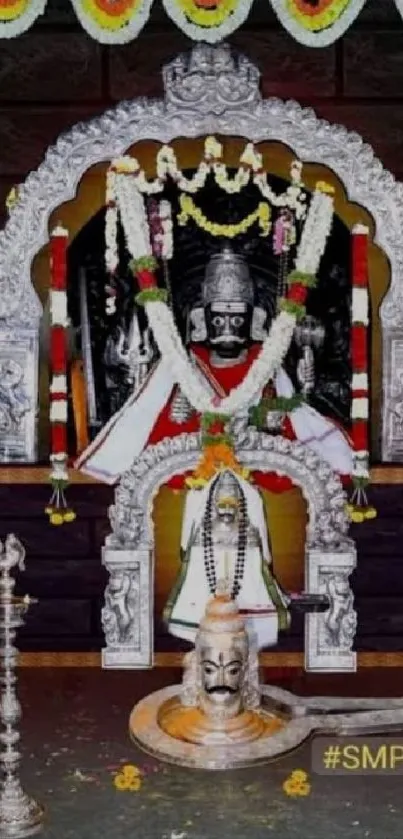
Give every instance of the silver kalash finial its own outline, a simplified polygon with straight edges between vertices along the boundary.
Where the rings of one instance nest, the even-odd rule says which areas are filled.
[[[3,748],[0,754],[0,766],[2,774],[0,796],[0,839],[22,839],[37,833],[42,829],[43,812],[36,802],[28,797],[22,789],[18,774],[21,755],[17,748],[20,736],[16,726],[21,717],[21,706],[18,700],[15,688],[16,678],[15,671],[18,653],[14,643],[17,629],[23,625],[25,615],[32,601],[29,596],[21,597],[14,596],[15,579],[10,575],[14,569],[25,570],[25,550],[19,539],[13,534],[9,534],[6,538],[4,546],[0,541],[0,654],[2,665],[0,680],[2,688],[0,703],[0,719],[4,727],[0,740]]]

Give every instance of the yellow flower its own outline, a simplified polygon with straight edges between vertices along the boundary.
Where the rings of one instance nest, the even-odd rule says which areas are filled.
[[[222,144],[218,142],[214,136],[210,136],[206,138],[205,145],[205,157],[211,157],[217,160],[221,159],[223,152],[223,148]]]
[[[136,791],[140,790],[141,786],[141,778],[139,777],[137,778],[133,778],[132,780],[128,781],[128,785],[127,788],[131,791]]]
[[[351,514],[351,521],[354,523],[363,523],[365,519],[364,513],[360,511],[357,510]]]
[[[335,194],[335,190],[333,186],[324,181],[320,181],[316,183],[316,190],[329,195],[333,195]]]
[[[176,4],[189,21],[201,27],[208,28],[218,27],[234,12],[238,5],[239,0],[220,0],[215,8],[204,8],[199,6],[192,0],[175,0]]]
[[[132,780],[140,777],[141,773],[139,769],[136,765],[127,764],[122,767],[121,772],[125,777],[127,779]]]
[[[17,187],[13,187],[7,196],[6,201],[6,207],[9,213],[13,208],[18,200],[18,189]],[[0,14],[0,20],[1,18],[1,12]]]
[[[334,0],[330,5],[326,3],[325,7],[313,13],[304,12],[300,7],[296,0],[286,0],[287,4],[286,8],[289,15],[293,18],[306,30],[314,32],[318,32],[329,27],[337,21],[345,11],[350,1],[351,0]]]
[[[76,518],[76,513],[72,510],[66,510],[63,515],[63,518],[64,522],[68,523],[73,522]]]
[[[302,770],[295,770],[291,773],[290,777],[294,780],[299,781],[304,781],[304,782],[308,780],[308,773]]]
[[[307,780],[307,774],[297,769],[296,773],[292,773],[284,782],[282,786],[284,792],[290,797],[303,797],[309,795],[311,787]]]
[[[54,508],[51,506],[47,506],[45,509],[45,514],[49,516],[51,516],[54,511]]]
[[[114,777],[114,784],[116,788],[121,791],[138,791],[141,787],[141,773],[138,767],[130,764],[127,764],[122,767],[120,772]]]
[[[81,0],[81,4],[83,13],[98,25],[102,29],[109,31],[115,31],[126,26],[135,18],[138,13],[138,5],[137,0],[126,0],[126,2],[122,2],[112,4],[111,8],[115,7],[115,12],[108,13],[106,3],[102,6],[98,5],[96,0]]]
[[[116,789],[122,791],[129,789],[130,780],[126,778],[124,774],[122,773],[117,774],[114,779],[114,784]]]
[[[377,516],[377,510],[373,506],[369,506],[365,511],[364,515],[366,520],[371,520],[376,518]]]
[[[63,524],[64,520],[63,516],[61,513],[57,512],[53,512],[50,516],[50,523],[55,526],[58,526]]]
[[[294,770],[287,779],[283,782],[283,790],[289,797],[301,797],[309,795],[311,789],[311,785],[308,781],[308,774],[303,770]]]

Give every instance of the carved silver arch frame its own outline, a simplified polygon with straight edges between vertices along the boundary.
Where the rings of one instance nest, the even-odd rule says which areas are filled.
[[[350,672],[356,669],[356,655],[352,650],[355,633],[355,616],[349,578],[356,564],[356,552],[353,542],[347,537],[348,525],[345,510],[346,498],[339,478],[313,451],[301,444],[248,429],[239,434],[236,440],[237,457],[246,467],[289,476],[295,485],[300,487],[308,507],[305,561],[305,591],[328,594],[333,583],[342,584],[341,602],[335,598],[328,613],[306,615],[305,620],[305,668],[310,671]],[[122,587],[121,602],[117,596],[115,614],[109,604],[109,583],[107,588],[103,622],[107,646],[103,651],[103,666],[107,668],[151,667],[153,662],[154,572],[154,528],[152,516],[153,502],[161,486],[173,476],[194,469],[201,455],[201,439],[199,434],[185,434],[148,447],[123,477],[115,493],[115,502],[109,510],[112,531],[103,548],[103,562],[109,573],[114,591],[119,590],[119,580],[126,579],[138,594],[138,607],[131,612],[130,637],[136,641],[125,642],[124,635],[127,631],[127,624],[121,624],[120,615],[126,613],[126,603]],[[329,625],[329,615],[334,620]],[[123,631],[119,637],[119,625]]]
[[[0,236],[0,361],[15,356],[18,348],[26,390],[31,400],[31,408],[16,428],[6,456],[0,450],[0,461],[16,455],[27,461],[35,461],[37,394],[38,326],[41,315],[41,306],[31,283],[31,266],[34,257],[48,240],[48,219],[59,205],[74,198],[81,178],[90,167],[120,155],[137,142],[147,139],[169,144],[175,137],[195,138],[211,134],[243,137],[250,141],[278,141],[288,145],[302,161],[316,162],[330,167],[345,186],[349,199],[367,209],[376,222],[376,242],[389,258],[391,269],[391,284],[381,310],[383,341],[383,390],[381,446],[383,461],[403,461],[403,187],[382,165],[358,134],[318,119],[312,110],[302,108],[295,102],[261,98],[259,91],[259,70],[242,55],[230,60],[225,46],[211,47],[198,44],[189,57],[179,57],[164,69],[165,98],[160,100],[139,99],[122,103],[102,116],[76,126],[66,133],[47,151],[44,162],[21,184],[19,200]]]

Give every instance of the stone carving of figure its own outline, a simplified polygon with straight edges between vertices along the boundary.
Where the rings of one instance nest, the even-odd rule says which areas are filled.
[[[190,359],[209,390],[221,398],[241,384],[258,355],[265,336],[265,313],[254,305],[255,291],[247,263],[243,258],[227,247],[210,259],[206,267],[201,303],[190,312],[188,328]],[[200,416],[181,394],[180,384],[174,380],[170,361],[162,358],[153,365],[142,388],[136,393],[132,393],[123,407],[111,420],[79,458],[76,467],[105,482],[113,484],[128,470],[147,445],[154,444],[186,432],[200,431]],[[280,433],[305,443],[341,474],[352,474],[352,454],[347,439],[333,421],[324,417],[308,404],[294,408],[285,418]],[[294,395],[294,386],[284,369],[280,369],[273,382],[269,382],[261,394],[257,395],[255,404],[259,404],[269,388],[271,396],[288,398]],[[256,482],[261,487],[272,488],[270,479],[258,472]],[[268,430],[272,427],[270,411],[267,418]],[[175,476],[176,489],[181,476]]]
[[[1,542],[0,545],[0,571],[3,573],[7,573],[13,568],[18,567],[20,571],[25,569],[25,549],[19,539],[13,534],[8,534],[5,541],[4,550]]]
[[[330,607],[324,618],[327,641],[333,646],[346,650],[351,650],[355,635],[357,620],[356,613],[354,609],[354,597],[349,583],[348,576],[344,574],[335,574],[330,577],[327,582],[327,592],[330,603]]]
[[[105,603],[102,613],[102,623],[107,644],[113,646],[130,643],[135,643],[138,638],[138,587],[130,572],[117,570],[111,573],[108,585],[105,592]]]
[[[0,362],[0,430],[9,430],[13,425],[18,427],[24,415],[30,409],[30,401],[27,395],[23,379],[24,374],[20,365],[14,359],[7,359]]]
[[[232,597],[236,598],[242,614],[246,617],[248,628],[256,634],[259,648],[277,644],[278,629],[284,629],[289,625],[288,607],[289,599],[282,591],[271,571],[271,557],[261,498],[257,490],[227,469],[214,478],[202,492],[195,490],[190,491],[187,496],[182,535],[182,559],[180,572],[164,612],[164,616],[170,632],[176,636],[190,641],[194,640],[209,597],[216,591],[218,579],[225,580]]]

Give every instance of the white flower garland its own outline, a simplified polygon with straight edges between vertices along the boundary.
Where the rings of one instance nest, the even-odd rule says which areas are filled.
[[[243,24],[248,16],[253,0],[239,0],[236,7],[233,12],[229,14],[221,24],[209,27],[196,24],[191,21],[186,15],[185,11],[177,0],[163,0],[163,5],[168,15],[185,34],[194,41],[202,41],[212,44],[220,42],[231,34]]]
[[[170,308],[160,300],[151,300],[145,303],[146,314],[161,356],[170,363],[176,381],[180,382],[182,390],[194,409],[202,413],[217,411],[229,415],[233,415],[250,407],[261,392],[265,384],[275,376],[290,346],[296,322],[296,315],[283,311],[276,317],[258,355],[241,384],[222,400],[211,394],[204,380],[191,363],[177,328]],[[296,264],[301,272],[316,274],[330,231],[333,213],[333,202],[329,195],[316,191],[313,197],[299,247]],[[134,182],[126,179],[124,200],[121,205],[122,221],[130,254],[135,261],[151,254],[151,244],[146,233],[147,223],[144,201]]]
[[[118,44],[126,44],[133,40],[140,32],[148,20],[150,15],[153,0],[141,0],[134,6],[130,19],[126,21],[122,21],[122,25],[117,28],[113,27],[103,26],[102,23],[97,21],[96,17],[87,11],[84,3],[80,0],[71,0],[76,14],[82,26],[90,36],[100,43],[109,45]]]
[[[148,180],[138,160],[126,155],[111,162],[111,171],[119,174],[133,176],[139,191],[144,194],[153,195],[163,191],[166,178],[171,177],[176,183],[180,191],[195,194],[204,187],[209,174],[213,173],[218,186],[229,194],[239,193],[252,179],[263,195],[274,207],[288,207],[296,211],[297,217],[303,217],[306,204],[306,198],[302,181],[302,162],[293,160],[290,171],[291,184],[283,194],[277,195],[267,182],[267,175],[263,170],[263,160],[261,154],[251,142],[247,144],[240,158],[240,165],[237,171],[232,177],[228,175],[227,167],[222,160],[223,146],[212,136],[206,138],[203,158],[192,178],[187,178],[179,167],[174,149],[167,145],[162,146],[157,153],[156,160],[157,178]]]
[[[47,0],[30,0],[23,12],[16,17],[7,21],[8,20],[0,20],[0,39],[10,39],[25,33],[35,22],[39,16],[43,15],[45,11]]]

